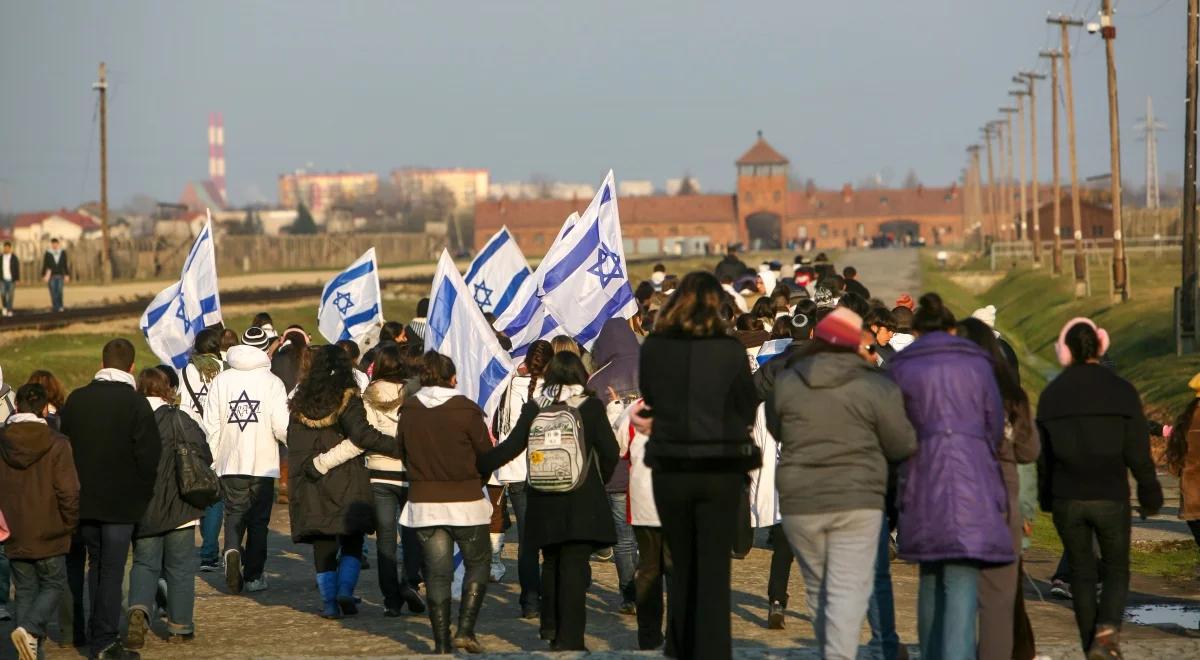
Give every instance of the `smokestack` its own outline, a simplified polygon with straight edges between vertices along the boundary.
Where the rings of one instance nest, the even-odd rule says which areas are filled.
[[[223,119],[221,113],[210,113],[208,137],[209,145],[209,177],[216,188],[220,196],[219,202],[223,205],[227,204],[225,173]]]

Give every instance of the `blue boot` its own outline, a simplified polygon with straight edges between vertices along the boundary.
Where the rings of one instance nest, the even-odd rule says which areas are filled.
[[[343,615],[349,616],[358,614],[357,601],[354,595],[354,590],[357,584],[361,569],[361,560],[356,557],[342,555],[339,560],[337,575],[337,605]]]
[[[338,580],[337,582],[338,574],[333,571],[316,573],[316,580],[321,598],[322,602],[322,617],[328,619],[337,619],[341,617],[341,612],[338,606],[337,598]]]

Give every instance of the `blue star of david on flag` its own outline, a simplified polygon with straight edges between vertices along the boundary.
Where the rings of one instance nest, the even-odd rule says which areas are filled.
[[[474,289],[474,299],[477,305],[481,307],[491,307],[492,305],[491,297],[494,291],[493,289],[487,287],[485,282],[481,282],[473,285]]]
[[[240,431],[245,431],[248,425],[259,421],[257,413],[262,402],[250,399],[247,392],[244,390],[239,396],[228,403],[230,410],[230,414],[228,419],[228,423],[238,425]]]
[[[610,249],[603,243],[601,243],[597,252],[597,263],[587,269],[587,272],[595,275],[600,279],[602,287],[606,287],[611,280],[623,277],[623,273],[620,265],[620,259],[618,254]],[[611,262],[611,268],[605,272],[605,264]]]
[[[333,304],[342,315],[345,315],[354,305],[353,301],[349,293],[343,291],[336,294]]]
[[[189,319],[187,316],[185,307],[181,299],[175,316],[182,321],[184,332],[189,334],[191,324]]]

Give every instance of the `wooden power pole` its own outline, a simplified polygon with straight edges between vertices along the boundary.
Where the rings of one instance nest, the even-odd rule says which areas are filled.
[[[1197,68],[1200,63],[1200,0],[1188,0],[1185,100],[1185,154],[1183,192],[1181,216],[1182,244],[1182,279],[1176,306],[1180,326],[1177,331],[1177,353],[1192,352],[1197,349],[1197,295],[1198,291],[1197,270],[1197,113],[1198,90]]]
[[[1020,227],[1016,220],[1013,205],[1013,196],[1011,186],[1015,185],[1014,168],[1014,144],[1012,115],[1016,112],[1016,108],[1004,107],[999,109],[1004,119],[1004,134],[1006,145],[1003,150],[1005,155],[1005,206],[1007,222],[1012,232],[1012,240],[1020,240],[1022,237],[1019,231]]]
[[[1065,87],[1065,101],[1068,129],[1068,148],[1071,174],[1074,247],[1074,271],[1075,281],[1074,294],[1078,298],[1087,294],[1086,264],[1083,243],[1081,220],[1080,192],[1078,178],[1078,170],[1071,65],[1068,27],[1083,25],[1082,20],[1061,16],[1046,18],[1048,23],[1060,25],[1061,39],[1061,54]]]
[[[992,219],[992,232],[993,240],[999,240],[999,233],[1000,225],[999,221],[993,158],[992,139],[995,133],[993,124],[988,123],[982,130],[986,142],[987,160],[988,188],[988,197],[990,214]]]
[[[1026,242],[1030,242],[1029,229],[1027,218],[1028,209],[1026,191],[1027,181],[1027,171],[1026,166],[1027,160],[1026,141],[1027,137],[1025,127],[1024,97],[1028,94],[1025,90],[1017,90],[1008,92],[1017,98],[1018,103],[1017,110],[1018,125],[1019,166],[1018,170],[1019,180],[1020,227],[1022,239]]]
[[[93,89],[98,90],[99,98],[100,185],[100,208],[102,239],[102,255],[101,266],[103,282],[110,282],[112,277],[111,249],[108,216],[107,179],[107,144],[106,121],[106,93],[107,87],[105,63],[101,62],[99,66],[99,74],[98,81],[93,84]]]
[[[1061,186],[1059,148],[1059,103],[1058,60],[1060,53],[1055,50],[1040,51],[1040,56],[1050,60],[1051,70],[1052,159],[1053,221],[1052,274],[1058,277],[1062,272],[1061,210]]]
[[[1129,300],[1128,271],[1124,242],[1123,228],[1119,114],[1115,62],[1115,47],[1116,29],[1112,22],[1113,6],[1112,0],[1103,0],[1101,15],[1101,35],[1105,42],[1107,71],[1107,85],[1110,135],[1111,189],[1111,202],[1113,229],[1113,299],[1120,301]]]
[[[1040,180],[1038,174],[1037,126],[1036,113],[1036,80],[1045,79],[1045,75],[1029,72],[1023,72],[1014,78],[1014,82],[1026,81],[1029,100],[1029,115],[1031,158],[1031,196],[1033,229],[1034,267],[1039,269],[1042,265],[1041,258],[1040,201]]]

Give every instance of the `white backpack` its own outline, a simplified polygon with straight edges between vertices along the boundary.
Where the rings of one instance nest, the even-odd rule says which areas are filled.
[[[584,482],[592,463],[592,451],[586,439],[579,407],[586,400],[586,396],[577,396],[545,406],[533,420],[530,431],[526,456],[528,473],[527,482],[532,489],[548,493],[567,493],[578,489]]]

